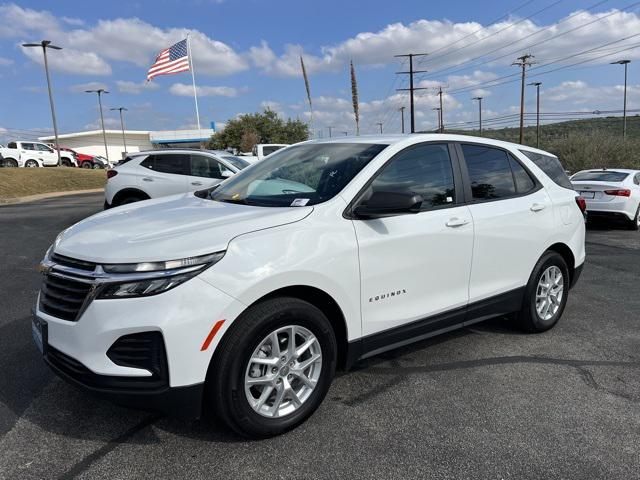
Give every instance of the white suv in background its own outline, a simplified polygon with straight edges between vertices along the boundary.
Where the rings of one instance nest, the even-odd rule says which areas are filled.
[[[544,332],[558,323],[585,260],[584,202],[577,196],[556,157],[529,147],[469,136],[430,134],[344,138],[301,143],[281,150],[210,190],[127,205],[97,214],[61,232],[40,265],[44,275],[33,323],[33,334],[47,364],[59,375],[74,384],[119,402],[195,418],[206,408],[243,436],[264,437],[281,433],[303,422],[322,402],[337,368],[348,368],[359,359],[496,316],[507,315],[529,332]]]
[[[50,166],[57,166],[58,162],[58,156],[56,151],[44,143],[27,141],[13,141],[8,143],[6,148],[2,151],[5,166],[12,167],[26,167],[28,168]],[[75,157],[72,153],[60,151],[61,157],[62,165],[70,167],[78,165]]]
[[[223,151],[165,149],[161,150],[139,152],[132,154],[107,173],[108,180],[105,189],[105,209],[138,201],[204,189],[216,185],[249,165],[246,161]]]

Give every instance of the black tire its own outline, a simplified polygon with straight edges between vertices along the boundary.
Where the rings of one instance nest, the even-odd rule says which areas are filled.
[[[71,161],[67,159],[62,159],[61,163],[63,167],[71,167],[72,165]]]
[[[38,168],[39,166],[38,162],[34,160],[27,160],[24,166],[27,168]]]
[[[18,162],[14,159],[10,158],[6,158],[4,159],[3,160],[3,166],[7,168],[17,168],[18,166]]]
[[[133,203],[141,201],[147,199],[140,196],[134,195],[129,195],[117,201],[117,204],[115,201],[113,206],[119,206]]]
[[[102,169],[103,167],[99,164],[98,163],[94,163],[92,168],[95,169]]]
[[[634,218],[633,220],[628,220],[628,229],[636,231],[640,230],[640,205],[639,205]]]
[[[326,317],[318,308],[297,298],[281,297],[267,300],[251,307],[240,316],[226,334],[221,345],[217,348],[208,371],[205,388],[204,409],[206,413],[211,413],[238,434],[252,438],[265,438],[280,434],[301,424],[319,407],[329,388],[335,372],[337,348],[334,330]],[[278,418],[269,418],[256,412],[249,403],[245,394],[244,381],[249,359],[254,351],[265,337],[277,329],[289,325],[301,326],[312,332],[320,344],[322,359],[321,371],[316,386],[308,398],[293,412]]]
[[[558,321],[562,315],[566,304],[569,291],[570,281],[570,276],[568,267],[564,259],[559,253],[552,251],[548,251],[544,253],[535,266],[533,270],[525,290],[522,307],[517,316],[520,325],[525,331],[533,333],[538,333],[546,331],[552,328]],[[536,308],[536,302],[538,285],[543,274],[546,270],[553,266],[557,266],[562,274],[563,286],[563,292],[558,309],[551,318],[545,319],[541,318]]]
[[[81,165],[82,168],[89,169],[93,168],[92,163],[89,161],[84,161]]]

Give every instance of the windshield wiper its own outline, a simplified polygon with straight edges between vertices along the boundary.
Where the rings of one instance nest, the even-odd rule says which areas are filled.
[[[214,199],[212,196],[212,200],[213,200],[225,203],[229,203],[246,205],[250,205],[250,203],[245,199]]]

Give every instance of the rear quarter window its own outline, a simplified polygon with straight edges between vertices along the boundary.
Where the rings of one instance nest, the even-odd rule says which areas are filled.
[[[562,187],[573,190],[574,189],[563,167],[558,158],[550,155],[545,155],[535,152],[524,150],[519,150],[527,157],[550,178],[553,182]]]

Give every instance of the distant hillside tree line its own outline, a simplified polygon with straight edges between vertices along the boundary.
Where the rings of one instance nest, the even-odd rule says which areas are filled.
[[[304,141],[309,138],[309,129],[307,124],[299,120],[283,119],[272,110],[266,109],[262,113],[244,114],[229,121],[223,130],[214,134],[209,141],[208,148],[215,149],[223,149],[232,148],[244,152],[250,152],[254,145],[260,143],[282,143],[289,144]]]

